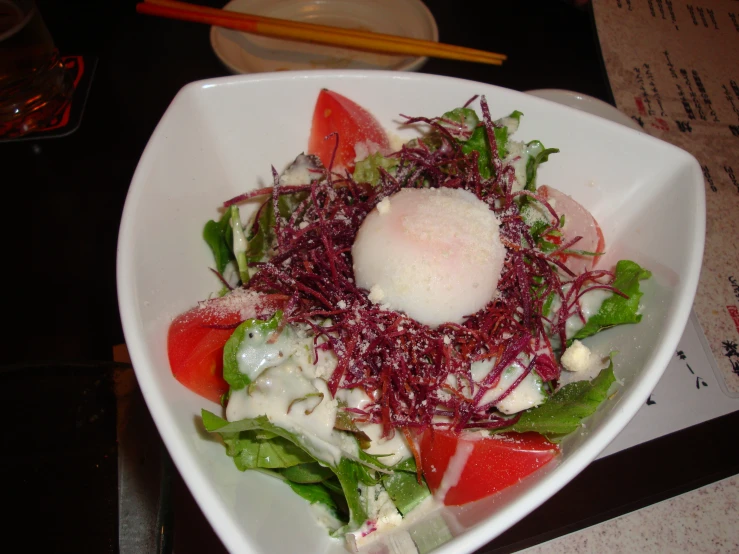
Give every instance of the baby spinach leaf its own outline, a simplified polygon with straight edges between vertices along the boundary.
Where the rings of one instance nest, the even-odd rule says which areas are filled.
[[[612,286],[627,295],[628,299],[616,294],[605,299],[597,313],[591,316],[584,327],[578,331],[573,338],[567,341],[570,345],[572,340],[585,338],[595,334],[602,330],[616,325],[632,323],[638,323],[642,317],[638,312],[640,299],[643,295],[640,289],[639,281],[651,278],[651,272],[642,268],[635,262],[628,260],[621,260],[616,264],[615,277]]]
[[[608,392],[615,379],[613,371],[613,361],[611,360],[608,367],[604,369],[591,381],[580,381],[571,383],[561,388],[545,403],[537,407],[524,411],[519,420],[513,425],[494,432],[538,432],[554,442],[559,442],[563,437],[577,429],[581,424],[583,420],[593,414],[601,403],[608,397]]]

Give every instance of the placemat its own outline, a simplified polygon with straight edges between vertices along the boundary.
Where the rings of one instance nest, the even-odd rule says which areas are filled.
[[[651,135],[672,143],[692,153],[701,165],[706,186],[707,222],[705,251],[702,271],[694,308],[716,362],[715,368],[724,391],[730,396],[739,398],[739,233],[736,228],[739,217],[739,2],[735,0],[715,0],[696,3],[678,0],[593,0],[593,11],[605,65],[617,107],[636,121]]]

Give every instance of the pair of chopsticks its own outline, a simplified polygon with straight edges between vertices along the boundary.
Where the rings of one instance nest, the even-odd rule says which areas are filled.
[[[190,4],[174,0],[147,0],[135,6],[139,13],[167,18],[207,24],[263,36],[346,48],[392,55],[425,56],[499,65],[506,59],[505,55],[468,48],[412,38],[293,21],[234,12]]]

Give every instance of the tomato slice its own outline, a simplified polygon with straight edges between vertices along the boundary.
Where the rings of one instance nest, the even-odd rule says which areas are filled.
[[[308,149],[308,153],[317,155],[326,167],[329,167],[336,143],[336,137],[326,137],[331,133],[337,133],[339,142],[332,168],[332,171],[353,170],[357,155],[372,154],[378,151],[387,153],[391,147],[385,131],[372,114],[351,100],[335,92],[323,89],[319,94],[314,111]]]
[[[553,188],[544,185],[537,188],[537,193],[550,203],[559,216],[565,215],[565,224],[562,230],[563,234],[562,242],[565,243],[578,236],[583,237],[571,249],[576,250],[603,253],[605,248],[605,240],[600,227],[595,219],[589,211],[569,196]],[[566,254],[560,258],[570,270],[577,274],[590,270],[597,265],[600,256],[594,256],[575,254]]]
[[[511,486],[552,460],[559,453],[559,448],[537,433],[513,433],[490,436],[475,432],[458,435],[452,431],[429,428],[421,437],[420,451],[424,476],[433,493],[444,497],[439,499],[446,505],[462,505],[485,497]]]
[[[167,344],[169,361],[173,375],[179,382],[203,397],[218,402],[229,387],[223,378],[223,347],[236,326],[244,320],[264,315],[271,316],[278,309],[283,306],[285,297],[281,295],[264,295],[239,289],[223,297],[209,300],[201,303],[196,307],[175,318],[169,328]]]

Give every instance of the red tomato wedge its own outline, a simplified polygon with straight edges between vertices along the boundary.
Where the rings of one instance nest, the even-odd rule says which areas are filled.
[[[329,167],[336,143],[336,137],[327,137],[331,133],[337,133],[339,142],[332,168],[333,172],[345,169],[352,171],[357,155],[372,154],[378,151],[387,153],[391,147],[385,131],[371,114],[353,101],[335,92],[323,89],[319,94],[314,111],[308,149],[308,153],[317,155],[326,167]]]
[[[565,215],[565,224],[562,230],[563,234],[562,243],[566,243],[578,236],[583,237],[572,246],[572,250],[603,253],[605,248],[605,239],[597,222],[590,212],[569,196],[553,188],[544,185],[537,188],[537,193],[550,203],[555,211],[561,216]],[[589,270],[596,266],[600,257],[575,254],[566,254],[561,257],[562,262],[577,275]]]
[[[201,303],[196,307],[175,318],[169,328],[167,345],[171,370],[175,378],[191,390],[208,399],[218,402],[229,387],[223,378],[223,352],[224,346],[236,326],[247,319],[265,315],[269,317],[278,309],[284,306],[285,297],[281,295],[261,295],[257,293],[239,289],[221,298],[212,299]]]
[[[559,448],[537,433],[514,433],[491,436],[483,436],[477,433],[465,433],[458,435],[450,431],[430,428],[421,436],[420,451],[424,477],[432,492],[443,494],[439,489],[455,482],[441,499],[445,505],[462,505],[485,497],[511,486],[552,460],[559,453]]]

